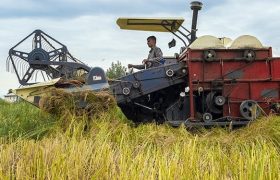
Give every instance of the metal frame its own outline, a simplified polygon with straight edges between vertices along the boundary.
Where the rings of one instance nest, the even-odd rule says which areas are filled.
[[[23,39],[9,50],[9,55],[7,59],[7,69],[9,72],[11,68],[15,73],[21,85],[30,85],[35,83],[28,82],[35,76],[35,82],[37,82],[37,77],[39,72],[41,72],[40,76],[42,77],[44,81],[64,76],[72,76],[74,71],[79,69],[83,69],[88,72],[92,69],[71,55],[66,46],[42,31],[40,30],[35,30],[30,34]],[[33,35],[32,44],[32,52],[24,52],[17,49],[20,45]],[[49,41],[53,41],[57,45],[54,45]],[[10,67],[10,62],[12,63],[12,67]]]
[[[174,35],[179,39],[182,41],[185,46],[186,47],[192,43],[190,38],[188,37],[191,36],[191,32],[188,30],[183,26],[178,23],[177,20],[173,20],[173,22],[171,23],[167,22],[172,20],[164,20],[162,21],[160,22],[162,23],[130,23],[128,20],[127,24],[130,25],[160,25],[166,29],[168,31]],[[177,31],[178,32],[184,37],[188,40],[189,44],[187,45],[183,38],[176,34],[173,30],[176,26],[176,24],[180,26],[179,27]],[[181,28],[189,33],[189,34],[186,35],[186,34],[179,30],[179,28]]]

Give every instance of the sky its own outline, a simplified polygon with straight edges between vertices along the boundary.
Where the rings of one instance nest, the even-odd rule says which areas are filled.
[[[191,0],[98,0],[0,0],[0,97],[7,93],[9,89],[17,88],[19,84],[15,74],[6,71],[6,59],[10,48],[36,29],[40,29],[56,39],[66,45],[71,54],[92,67],[98,66],[106,70],[112,62],[120,61],[125,67],[128,63],[139,64],[147,55],[149,50],[146,43],[146,38],[151,35],[157,36],[157,45],[162,49],[164,56],[171,56],[180,51],[180,47],[184,45],[178,39],[176,47],[169,49],[167,43],[176,37],[169,33],[120,30],[115,21],[120,17],[181,17],[185,19],[184,26],[190,29],[191,23],[192,13],[189,6]],[[197,36],[208,35],[213,35],[217,37],[228,37],[234,39],[241,35],[249,34],[257,37],[264,45],[273,47],[274,56],[280,56],[280,9],[279,0],[272,0],[268,1],[258,0],[202,0],[203,7],[199,14]]]

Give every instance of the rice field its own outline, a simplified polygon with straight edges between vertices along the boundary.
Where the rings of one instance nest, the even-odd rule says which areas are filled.
[[[0,100],[0,179],[279,179],[280,161],[280,117],[265,117],[245,127],[231,131],[227,129],[217,128],[209,130],[201,129],[191,132],[182,127],[178,128],[173,128],[166,125],[147,124],[136,126],[126,119],[117,107],[90,119],[86,116],[52,116],[26,103],[8,104]]]

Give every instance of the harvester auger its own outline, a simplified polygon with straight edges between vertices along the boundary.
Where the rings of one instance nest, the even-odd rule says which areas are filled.
[[[174,126],[182,124],[191,127],[195,126],[232,125],[243,125],[263,115],[267,115],[271,113],[278,114],[280,107],[279,103],[280,77],[280,57],[272,57],[272,48],[263,46],[259,40],[253,36],[245,35],[239,37],[233,41],[228,38],[218,38],[208,35],[196,38],[198,12],[202,7],[202,3],[196,1],[191,3],[193,14],[191,32],[181,25],[185,19],[177,18],[160,19],[156,18],[118,18],[117,23],[121,29],[164,32],[169,32],[182,41],[185,46],[181,48],[181,52],[172,57],[164,57],[165,61],[162,65],[150,68],[130,74],[108,83],[103,70],[99,68],[91,68],[71,56],[66,47],[41,31],[37,30],[33,39],[35,45],[30,54],[15,50],[17,45],[10,50],[9,56],[21,84],[28,85],[33,73],[37,70],[44,71],[52,81],[22,87],[13,91],[19,96],[37,106],[40,101],[41,95],[50,87],[62,88],[67,92],[88,90],[95,91],[107,89],[115,98],[119,107],[127,117],[135,122],[167,122]],[[70,83],[66,86],[60,86],[61,78],[68,80],[76,77],[82,69],[84,81],[77,88]],[[23,79],[17,72],[14,56],[22,60],[29,65],[27,73],[23,73]],[[48,44],[44,37],[48,37],[62,47],[56,49],[53,45],[50,52],[43,49],[43,41]],[[176,44],[174,40],[169,43],[170,47]]]

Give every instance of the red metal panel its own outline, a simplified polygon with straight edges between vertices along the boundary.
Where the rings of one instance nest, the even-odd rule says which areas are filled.
[[[238,102],[248,99],[250,99],[250,88],[248,83],[235,83],[237,84],[232,84],[224,85],[224,89],[223,96],[228,97],[229,101],[240,101]]]
[[[221,63],[216,61],[217,62],[204,63],[204,77],[205,81],[210,81],[214,80],[221,79],[222,74],[221,71]]]
[[[271,69],[270,65],[266,59],[269,57],[270,49],[260,50],[256,51],[258,58],[264,58],[261,60],[256,60],[251,63],[245,61],[241,59],[233,60],[237,57],[243,57],[239,54],[245,50],[229,50],[226,49],[222,50],[217,50],[217,59],[221,60],[216,60],[212,62],[204,62],[202,58],[203,58],[203,50],[190,50],[188,58],[190,58],[188,64],[190,68],[191,65],[192,70],[192,74],[190,74],[191,81],[198,81],[200,82],[218,80],[223,80],[221,79],[230,80],[234,79],[237,80],[254,80],[252,81],[261,80],[267,80],[271,77],[270,70]],[[280,72],[279,74],[274,70],[275,76],[280,76]]]
[[[279,99],[279,86],[278,82],[262,82],[264,83],[258,82],[254,82],[256,83],[251,83],[251,99],[258,101],[268,101],[272,99]]]
[[[275,58],[270,61],[271,69],[272,80],[280,80],[280,58]]]
[[[270,78],[270,69],[269,64],[265,61],[256,61],[252,63],[247,63],[243,61],[240,61],[236,62],[224,62],[223,65],[223,70],[225,79],[230,79],[249,80],[266,80]]]
[[[192,81],[201,81],[199,82],[207,81],[211,81],[215,79],[220,79],[221,77],[221,67],[220,62],[213,62],[207,63],[207,62],[203,64],[204,63],[200,61],[190,62],[190,66],[192,66],[192,74],[190,74],[190,79],[191,77]]]
[[[240,117],[240,110],[239,106],[240,108],[240,103],[231,103],[229,104],[225,104],[223,108],[224,108],[223,111],[223,116],[229,116],[236,117]]]
[[[234,84],[230,84],[224,85],[223,96],[226,97],[227,97],[228,102],[224,107],[223,115],[226,116],[240,117],[240,112],[239,107],[242,101],[249,99],[250,99],[250,90],[249,83],[238,83]]]
[[[200,62],[194,62],[188,61],[188,66],[190,70],[191,68],[191,72],[189,72],[189,77],[191,81],[202,81],[203,77],[203,64]]]
[[[248,63],[240,61],[236,62],[231,61],[227,62],[226,61],[222,62],[222,64],[219,62],[206,62],[203,64],[204,63],[200,61],[197,61],[193,62],[188,63],[190,64],[188,65],[192,67],[192,73],[190,74],[190,78],[194,81],[205,82],[203,81],[223,80],[221,79],[228,80],[233,80],[231,79],[240,80],[250,80],[254,81],[259,80],[266,80],[270,79],[270,65],[265,61],[257,61],[253,63]],[[279,79],[280,77],[280,72],[279,74]]]

